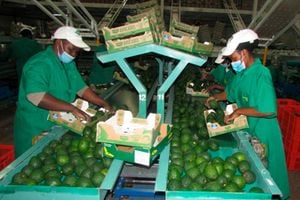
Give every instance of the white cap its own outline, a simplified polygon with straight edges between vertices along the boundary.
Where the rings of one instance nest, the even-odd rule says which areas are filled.
[[[217,57],[215,61],[215,63],[219,64],[223,63],[225,59],[224,59],[222,54],[223,54],[224,49],[225,51],[225,46],[224,48],[222,48]]]
[[[237,48],[239,45],[239,44],[247,42],[253,43],[254,41],[258,39],[258,36],[253,30],[249,29],[244,29],[242,30],[241,30],[232,35],[232,37],[228,40],[227,45],[225,49],[222,54],[224,56],[228,56],[232,54]]]
[[[62,26],[56,30],[52,39],[65,39],[67,40],[75,46],[79,48],[81,48],[86,51],[90,51],[91,48],[82,40],[82,36],[80,34],[79,30],[76,29],[76,28],[68,26]]]

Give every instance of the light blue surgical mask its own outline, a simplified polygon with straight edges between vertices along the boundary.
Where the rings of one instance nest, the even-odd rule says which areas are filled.
[[[72,56],[65,51],[62,45],[62,44],[61,42],[61,46],[63,50],[63,53],[59,54],[61,53],[58,53],[58,56],[61,61],[62,62],[67,64],[71,62],[76,58]]]
[[[232,62],[231,61],[231,65],[234,71],[239,72],[243,71],[246,67],[244,62],[240,60]]]

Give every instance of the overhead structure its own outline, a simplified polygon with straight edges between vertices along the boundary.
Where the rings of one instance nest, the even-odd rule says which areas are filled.
[[[297,33],[300,37],[300,14],[298,14],[295,18],[295,22],[293,28]]]
[[[172,20],[176,20],[178,22],[182,21],[181,20],[181,0],[172,0],[171,5],[170,19],[170,23]]]
[[[115,21],[119,15],[122,9],[123,9],[127,2],[127,0],[116,0],[100,21],[98,24],[98,29],[100,33],[102,31],[100,30],[104,27],[110,27]]]
[[[47,0],[33,0],[31,1],[60,26],[67,25],[71,25],[79,29],[84,37],[99,37],[96,21],[95,20],[88,11],[79,0],[61,0],[57,1]]]
[[[265,39],[266,42],[262,45],[267,47],[280,36],[289,28],[294,24],[296,28],[299,21],[299,17],[295,17],[299,12],[300,4],[300,0],[268,0],[263,6],[249,25],[248,27],[256,31],[261,38]]]
[[[223,0],[223,3],[227,13],[230,19],[232,25],[236,33],[238,31],[246,28],[246,26],[233,0]]]

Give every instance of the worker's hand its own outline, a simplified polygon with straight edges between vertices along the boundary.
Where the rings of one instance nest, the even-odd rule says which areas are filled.
[[[204,70],[202,70],[201,73],[200,80],[206,80],[208,78],[209,74],[209,73]]]
[[[225,124],[231,124],[234,120],[236,118],[240,116],[240,115],[237,111],[236,109],[234,112],[229,115],[225,115],[224,120]]]
[[[114,114],[116,112],[113,108],[112,106],[111,106],[107,103],[106,103],[102,106],[106,109],[104,110],[108,110],[109,113]]]
[[[75,117],[81,121],[83,121],[90,122],[91,120],[90,116],[89,115],[78,108],[74,106],[73,110],[71,112]]]

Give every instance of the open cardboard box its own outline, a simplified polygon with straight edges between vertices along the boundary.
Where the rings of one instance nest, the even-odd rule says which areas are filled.
[[[230,124],[222,126],[218,123],[210,123],[210,122],[206,123],[208,131],[209,137],[212,137],[235,131],[236,131],[250,127],[248,125],[247,117],[243,115],[240,115],[240,116],[234,119],[234,121]],[[225,111],[225,115],[227,115],[231,114],[234,110],[238,108],[237,105],[238,104],[229,104],[228,106],[227,104]],[[207,117],[210,112],[214,112],[215,111],[211,109],[209,110],[205,110],[204,113],[205,121],[207,122]]]
[[[67,128],[78,134],[82,135],[83,131],[83,130],[87,124],[87,122],[85,121],[83,121],[75,117],[72,113],[68,112],[62,112],[54,111],[50,111],[48,116],[48,120],[62,126]],[[89,103],[86,101],[82,99],[78,98],[72,104],[80,109],[86,113],[91,117],[93,117],[96,113],[97,111],[93,109],[91,109]]]
[[[188,94],[192,96],[207,97],[209,96],[209,92],[205,89],[203,89],[200,91],[196,91],[193,89],[194,83],[190,82],[188,82],[186,86],[186,94]]]
[[[111,143],[122,145],[140,147],[147,148],[151,148],[158,135],[159,135],[161,123],[161,114],[150,113],[146,118],[135,118],[130,111],[126,110],[117,110],[114,116],[113,116],[106,121],[101,121],[97,123],[97,127],[96,142],[100,142]]]
[[[130,146],[121,145],[110,143],[104,143],[103,151],[105,156],[118,159],[123,160],[127,162],[134,163],[146,166],[150,166],[158,156],[169,143],[172,136],[171,130],[171,126],[168,124],[161,124],[159,133],[160,133],[156,138],[152,147],[146,148]]]

